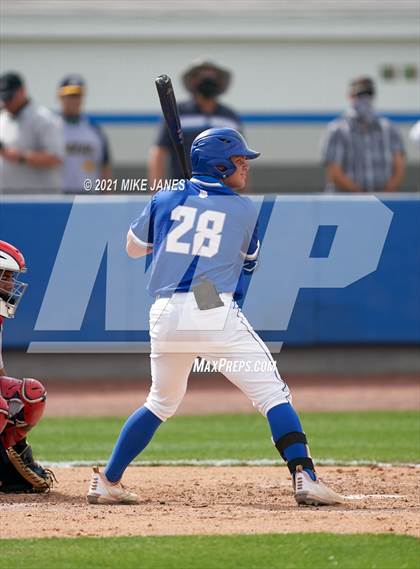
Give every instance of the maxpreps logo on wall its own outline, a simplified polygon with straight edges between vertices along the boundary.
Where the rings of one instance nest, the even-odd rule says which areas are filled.
[[[374,196],[273,196],[268,199],[253,197],[259,212],[262,238],[258,268],[251,278],[242,309],[255,329],[260,331],[271,347],[280,349],[282,342],[317,343],[317,312],[321,291],[324,295],[348,287],[346,291],[341,291],[341,303],[353,302],[350,285],[377,270],[393,215],[392,211]],[[129,258],[125,251],[126,236],[129,225],[142,211],[148,198],[128,198],[90,199],[78,197],[73,201],[63,235],[57,235],[52,225],[50,239],[60,243],[29,339],[29,351],[114,352],[149,351],[148,313],[153,300],[145,290],[149,279],[150,261],[147,257],[135,260]],[[287,334],[294,310],[298,316],[289,339]],[[306,289],[310,292],[299,309],[298,294]],[[331,334],[339,337],[344,323],[335,321],[338,332],[332,330]],[[342,329],[344,342],[347,332]],[[38,284],[32,280],[31,288]]]

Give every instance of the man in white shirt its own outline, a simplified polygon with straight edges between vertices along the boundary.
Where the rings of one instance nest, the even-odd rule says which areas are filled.
[[[61,190],[62,183],[60,169],[64,156],[64,140],[61,126],[57,117],[46,108],[35,104],[29,97],[22,77],[14,72],[9,72],[0,76],[0,97],[3,107],[0,113],[0,191],[24,192],[55,193]]]

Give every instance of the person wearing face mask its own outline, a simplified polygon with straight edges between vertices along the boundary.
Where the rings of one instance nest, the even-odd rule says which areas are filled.
[[[189,156],[192,143],[198,134],[210,128],[233,128],[242,132],[242,126],[238,115],[230,108],[218,102],[218,98],[228,89],[232,74],[227,70],[209,61],[200,61],[195,63],[185,71],[182,77],[184,86],[191,94],[190,100],[178,104],[181,125],[184,135],[184,142],[187,156]],[[150,186],[154,188],[159,180],[170,179],[182,179],[183,175],[175,152],[172,147],[168,131],[164,123],[161,123],[155,145],[151,148],[148,165],[148,177]]]
[[[327,178],[326,191],[333,192],[392,192],[397,190],[401,184],[404,176],[405,164],[405,153],[402,138],[397,128],[387,119],[378,115],[374,109],[375,85],[371,78],[363,76],[355,79],[350,83],[349,96],[350,105],[343,115],[329,124],[323,141],[322,156]]]

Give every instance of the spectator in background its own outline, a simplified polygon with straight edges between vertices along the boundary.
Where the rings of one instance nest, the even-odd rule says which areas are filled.
[[[184,135],[184,141],[187,157],[190,157],[190,149],[193,141],[200,132],[213,127],[230,127],[241,131],[241,125],[239,117],[232,109],[219,103],[217,98],[226,91],[230,83],[232,73],[209,61],[196,62],[184,73],[182,78],[185,87],[191,94],[191,99],[178,105],[180,120]],[[183,175],[171,143],[167,127],[162,123],[159,130],[156,143],[150,151],[148,176],[150,185],[154,186],[154,181],[166,178],[173,179],[181,179]],[[169,169],[166,168],[169,159]]]
[[[3,107],[0,113],[0,190],[5,191],[56,192],[61,191],[61,177],[60,168],[64,155],[63,134],[57,117],[46,108],[36,105],[29,97],[22,77],[17,72],[8,72],[0,76],[0,97]]]
[[[412,142],[417,143],[415,144],[420,145],[420,121],[417,121],[410,130],[409,135],[410,138]]]
[[[387,119],[378,116],[374,109],[375,86],[373,80],[368,77],[358,77],[351,82],[349,91],[350,107],[341,117],[333,121],[328,125],[323,147],[322,156],[327,175],[327,191],[352,192],[392,192],[398,189],[403,180],[405,165],[403,141],[397,128]]]
[[[68,193],[85,193],[84,180],[91,179],[93,189],[95,186],[95,180],[111,178],[110,153],[107,138],[99,126],[95,124],[82,114],[82,109],[86,88],[84,79],[78,75],[71,75],[64,78],[59,85],[58,93],[61,107],[61,112],[65,143],[65,158],[62,170],[63,180],[63,192]]]

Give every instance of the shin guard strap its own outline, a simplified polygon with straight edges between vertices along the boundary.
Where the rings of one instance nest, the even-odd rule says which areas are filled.
[[[294,474],[296,471],[296,466],[301,465],[303,469],[309,469],[315,471],[314,463],[310,457],[300,457],[302,458],[297,458],[289,461],[288,460],[287,465],[291,474]]]
[[[284,454],[284,450],[288,447],[294,444],[298,443],[307,444],[307,440],[305,434],[302,432],[291,432],[284,435],[274,443],[277,449],[284,460],[287,460]]]

